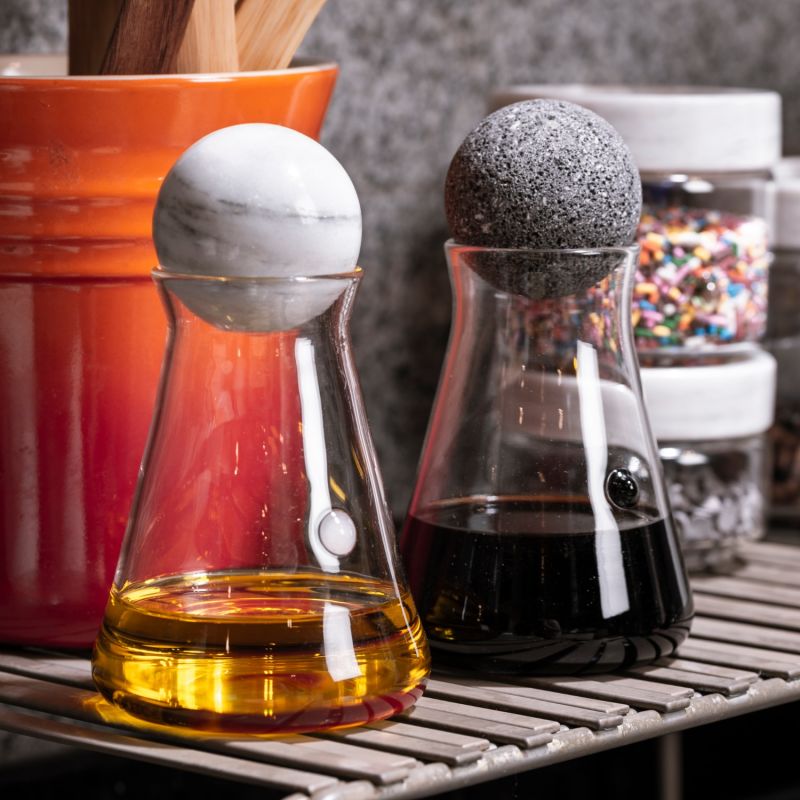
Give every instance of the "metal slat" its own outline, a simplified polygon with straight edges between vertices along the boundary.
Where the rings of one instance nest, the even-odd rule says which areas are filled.
[[[512,725],[523,728],[528,728],[535,733],[554,733],[561,728],[561,724],[551,719],[544,719],[530,715],[501,710],[484,706],[474,706],[462,701],[445,700],[425,694],[414,704],[413,708],[427,708],[436,711],[441,711],[498,723],[502,725]]]
[[[758,581],[763,584],[771,584],[791,586],[800,586],[800,570],[795,566],[789,566],[776,564],[748,563],[736,568],[732,576]]]
[[[616,674],[602,674],[593,676],[591,680],[609,684],[616,688],[630,688],[659,693],[675,699],[691,698],[695,692],[689,687],[680,685],[662,683],[656,683],[638,678],[627,677]]]
[[[794,609],[771,604],[736,600],[700,594],[694,597],[696,613],[704,615],[783,628],[800,631],[800,609]]]
[[[337,731],[332,731],[320,735],[333,740],[373,747],[412,756],[423,761],[441,761],[452,766],[469,764],[481,758],[481,750],[466,750],[462,748],[436,742],[422,740],[416,737],[397,734],[387,731],[362,728],[353,728]]]
[[[92,690],[94,686],[91,676],[91,668],[88,660],[74,657],[61,657],[50,655],[38,654],[34,651],[0,651],[0,670],[29,677],[40,678],[70,686]]]
[[[104,724],[94,707],[97,696],[95,692],[67,685],[55,685],[39,678],[33,678],[12,673],[0,673],[0,702],[36,711],[56,714],[87,723]]]
[[[216,739],[198,739],[190,733],[183,733],[178,729],[166,729],[163,735],[150,728],[143,730],[133,727],[130,732],[143,738],[176,741],[190,741],[197,749],[235,752],[240,755],[246,751],[253,757],[265,762],[289,765],[314,770],[322,769],[339,776],[389,782],[401,780],[408,774],[409,769],[395,766],[379,768],[373,760],[353,758],[351,752],[313,751],[296,746],[295,742],[302,742],[305,737],[288,737],[283,740],[260,740],[251,747]],[[0,701],[13,705],[41,712],[54,713],[83,723],[106,724],[98,712],[96,693],[61,685],[54,692],[51,684],[37,679],[0,673]]]
[[[293,737],[287,737],[283,740],[261,741],[257,743],[229,742],[215,742],[211,740],[197,744],[205,750],[217,750],[257,759],[266,763],[281,763],[296,767],[322,770],[335,776],[368,780],[380,784],[396,783],[407,777],[413,767],[392,767],[380,766],[367,756],[354,758],[350,752],[337,750],[333,747],[326,751],[320,748],[305,748]]]
[[[727,641],[735,644],[741,643],[800,654],[800,633],[744,623],[699,617],[695,619],[694,626],[696,637]]]
[[[414,706],[442,712],[449,712],[460,715],[472,717],[482,721],[489,721],[501,724],[507,724],[528,729],[535,733],[553,733],[558,731],[561,726],[559,722],[549,719],[544,719],[529,715],[479,706],[470,705],[464,702],[456,702],[432,697],[428,695],[423,695]]]
[[[292,738],[294,746],[314,751],[335,752],[339,754],[348,754],[354,758],[358,758],[379,764],[386,768],[411,770],[422,766],[421,762],[411,757],[399,754],[391,753],[380,750],[375,750],[340,742],[332,742],[316,736],[303,734]],[[247,740],[226,741],[226,746],[230,744],[251,744]],[[298,739],[303,741],[298,743]]]
[[[796,608],[800,608],[800,588],[794,588],[765,585],[759,582],[742,578],[704,577],[697,577],[692,582],[692,588],[696,593],[717,595],[739,599],[772,603]]]
[[[782,654],[766,649],[690,638],[680,646],[678,653],[693,659],[704,660],[714,664],[756,670],[765,676],[782,678],[786,680],[794,680],[800,677],[800,659],[792,660],[782,657]]]
[[[687,644],[693,649],[704,653],[721,652],[736,654],[741,653],[761,657],[786,666],[800,668],[800,656],[791,653],[745,644],[740,644],[700,638],[687,640],[681,647],[681,652]]]
[[[623,703],[597,699],[589,697],[573,695],[562,692],[556,692],[527,685],[526,679],[520,678],[520,685],[513,683],[503,683],[473,679],[448,677],[448,682],[457,685],[485,691],[501,691],[537,700],[541,700],[593,710],[606,714],[624,715],[630,711],[630,707]]]
[[[272,764],[268,765],[227,756],[199,751],[190,746],[181,747],[154,742],[123,734],[109,728],[96,729],[20,711],[0,704],[0,725],[3,729],[24,735],[35,736],[112,755],[134,758],[159,765],[181,769],[188,769],[216,777],[229,778],[235,776],[241,780],[277,789],[312,793],[342,784],[332,776]]]
[[[739,545],[739,551],[742,556],[748,560],[755,559],[771,559],[783,564],[789,563],[800,566],[800,547],[793,545],[762,541],[754,542],[742,541]]]
[[[464,787],[482,780],[489,780],[623,745],[628,741],[638,741],[723,719],[727,717],[800,699],[800,682],[787,683],[778,679],[760,680],[746,696],[728,701],[718,695],[693,698],[692,713],[662,716],[652,711],[628,714],[620,728],[597,735],[580,728],[558,733],[552,746],[523,751],[516,748],[503,747],[487,752],[478,763],[449,770],[442,764],[431,764],[417,769],[401,784],[373,788],[364,781],[343,784],[315,792],[311,800],[410,800]],[[296,795],[283,800],[299,800]]]
[[[491,742],[487,739],[473,735],[449,732],[439,729],[427,727],[420,724],[414,725],[393,719],[372,722],[362,726],[367,729],[380,730],[421,739],[427,742],[432,741],[460,748],[466,751],[476,750],[481,751],[491,748]]]
[[[418,764],[415,759],[406,757],[392,761],[386,753],[373,751],[367,748],[351,746],[341,742],[328,742],[300,737],[287,737],[282,741],[221,741],[207,740],[202,748],[244,758],[271,763],[281,762],[304,767],[311,765],[342,777],[368,780],[381,785],[396,783],[405,779]]]
[[[680,683],[697,691],[708,692],[719,692],[727,696],[732,696],[745,693],[753,683],[749,680],[739,681],[715,675],[690,672],[670,667],[652,666],[643,666],[627,670],[628,674],[666,683]]]
[[[676,687],[682,690],[681,696],[663,691],[660,685],[655,683],[648,684],[648,688],[642,688],[631,680],[617,679],[610,681],[576,678],[542,678],[530,680],[536,685],[561,689],[567,692],[585,694],[593,697],[613,699],[625,702],[636,708],[643,709],[650,709],[664,713],[682,710],[688,707],[693,690],[683,687]]]
[[[770,567],[781,568],[800,568],[800,562],[796,553],[787,553],[785,554],[774,551],[769,546],[765,548],[761,546],[753,547],[743,542],[740,553],[740,557],[748,564],[758,564]]]
[[[418,704],[403,713],[399,717],[426,725],[456,732],[480,734],[495,742],[515,745],[522,748],[539,747],[553,740],[553,733],[536,733],[525,727],[480,720],[474,717],[455,714],[422,707]]]
[[[758,681],[759,677],[756,672],[732,668],[680,658],[668,657],[656,661],[653,665],[684,670],[688,672],[729,678],[735,680],[748,682],[752,684]]]
[[[431,696],[458,701],[466,700],[482,706],[518,712],[524,710],[568,724],[587,727],[593,730],[599,730],[617,727],[622,723],[622,715],[599,712],[567,705],[532,699],[500,691],[486,691],[458,685],[440,680],[430,680],[426,690]]]
[[[411,757],[378,750],[374,750],[340,742],[334,742],[308,735],[291,736],[292,745],[310,751],[320,751],[349,757],[373,764],[380,770],[403,770],[408,772],[421,766],[421,762]],[[258,749],[264,740],[235,739],[237,740],[222,740],[218,743],[227,751],[240,750],[252,750],[256,757],[258,753]]]

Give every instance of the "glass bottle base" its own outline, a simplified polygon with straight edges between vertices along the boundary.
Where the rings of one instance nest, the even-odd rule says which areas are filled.
[[[555,676],[602,674],[649,664],[658,659],[672,654],[688,635],[691,619],[665,630],[657,631],[648,636],[613,637],[592,639],[580,636],[551,639],[511,637],[506,641],[502,637],[487,645],[477,645],[455,648],[432,640],[431,647],[437,666],[459,672],[467,671],[498,675]]]
[[[421,694],[429,669],[429,657],[420,622],[409,596],[399,596],[392,585],[353,575],[225,572],[214,574],[203,573],[157,580],[113,590],[93,659],[93,676],[98,689],[111,702],[138,718],[151,722],[223,733],[294,733],[354,725],[387,717],[411,706]]]
[[[671,523],[631,512],[619,531],[592,531],[593,512],[586,502],[558,502],[523,496],[512,498],[464,498],[443,502],[423,516],[408,516],[401,544],[411,584],[437,666],[499,674],[555,675],[604,672],[645,664],[672,653],[688,635],[694,608]]]

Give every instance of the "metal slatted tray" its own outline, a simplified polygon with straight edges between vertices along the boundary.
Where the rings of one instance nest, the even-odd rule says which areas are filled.
[[[800,699],[800,548],[770,542],[746,545],[747,564],[732,575],[698,577],[693,582],[698,613],[691,636],[675,656],[619,674],[586,677],[523,679],[512,682],[434,675],[418,705],[398,718],[329,734],[268,738],[227,739],[161,735],[104,721],[101,702],[91,686],[89,661],[62,654],[31,650],[0,650],[0,728],[108,753],[265,786],[285,792],[287,800],[373,800],[424,797],[679,730]]]

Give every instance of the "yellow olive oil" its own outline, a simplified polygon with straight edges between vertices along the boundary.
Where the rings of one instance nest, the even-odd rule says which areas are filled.
[[[93,678],[103,696],[134,716],[153,722],[219,732],[289,733],[355,725],[388,716],[410,706],[421,693],[431,664],[421,623],[409,593],[398,593],[396,585],[352,574],[244,572],[236,571],[161,578],[113,588],[93,657]]]

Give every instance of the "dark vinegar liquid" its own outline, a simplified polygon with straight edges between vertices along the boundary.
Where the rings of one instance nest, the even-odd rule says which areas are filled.
[[[687,637],[694,608],[680,553],[670,523],[632,512],[618,522],[620,530],[596,531],[590,504],[523,498],[467,498],[443,501],[406,520],[400,543],[412,589],[433,653],[434,665],[494,672],[540,674],[565,674],[606,671],[645,663],[669,654]]]

